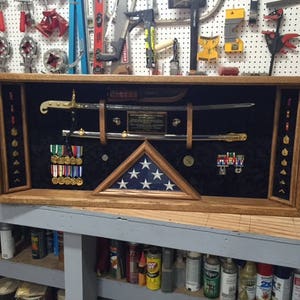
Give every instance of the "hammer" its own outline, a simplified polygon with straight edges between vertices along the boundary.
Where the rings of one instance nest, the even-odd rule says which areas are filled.
[[[206,0],[192,0],[188,1],[178,0],[169,0],[168,3],[169,8],[190,8],[190,75],[196,74],[197,72],[197,62],[198,42],[199,20],[199,9],[206,6]]]

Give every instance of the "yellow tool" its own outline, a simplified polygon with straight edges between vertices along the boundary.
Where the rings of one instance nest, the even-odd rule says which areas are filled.
[[[209,37],[200,36],[198,41],[201,47],[202,46],[204,49],[200,52],[199,52],[197,56],[198,60],[210,61],[211,60],[216,60],[218,57],[217,47],[219,43],[220,39],[220,37],[219,36]]]
[[[242,40],[237,37],[237,28],[240,23],[245,19],[245,10],[242,8],[238,9],[227,9],[226,11],[225,24],[225,43],[224,48],[226,53],[232,53],[243,52],[244,48],[244,45]]]

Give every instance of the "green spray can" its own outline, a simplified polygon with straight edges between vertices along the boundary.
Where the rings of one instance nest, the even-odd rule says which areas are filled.
[[[206,255],[206,256],[204,264],[204,286],[203,288],[204,292],[204,296],[208,298],[215,298],[219,297],[220,289],[220,263],[219,259],[215,256],[211,255]]]

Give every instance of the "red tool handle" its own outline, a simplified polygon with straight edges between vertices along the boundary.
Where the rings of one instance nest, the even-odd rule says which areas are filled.
[[[25,11],[21,11],[20,14],[20,32],[25,32],[26,24],[26,16]]]
[[[1,32],[5,32],[5,25],[3,13],[4,12],[0,11],[0,30]]]

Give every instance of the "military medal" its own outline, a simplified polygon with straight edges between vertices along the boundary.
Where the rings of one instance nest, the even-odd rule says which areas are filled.
[[[82,165],[82,161],[83,163],[81,156],[82,158],[82,146],[76,146],[77,148],[76,163],[76,165]]]
[[[286,173],[285,169],[282,169],[280,172],[280,174],[285,176],[286,174],[287,176],[287,171]]]
[[[56,164],[57,162],[59,157],[58,157],[57,153],[58,145],[52,145],[51,143],[50,147],[50,151],[52,155],[51,156],[51,163]]]
[[[12,153],[13,158],[14,157],[18,157],[19,156],[19,152],[16,150],[15,149]]]
[[[76,182],[77,186],[82,186],[83,184],[83,179],[81,178],[77,178]]]
[[[285,135],[283,138],[283,144],[288,145],[290,141],[290,139],[288,135]]]
[[[13,136],[17,136],[18,135],[18,131],[14,126],[11,130],[11,135]]]
[[[242,172],[242,169],[244,165],[244,155],[236,155],[235,166],[235,173],[239,174],[240,173]]]
[[[226,169],[228,166],[227,160],[227,156],[225,155],[219,154],[217,157],[217,166],[219,169],[219,175],[226,175]]]
[[[284,157],[288,156],[288,151],[285,147],[281,152],[282,156],[286,156]]]
[[[64,159],[64,164],[69,165],[71,161],[70,157],[69,156],[65,156]]]
[[[57,171],[57,165],[51,165],[51,168],[52,180],[51,180],[53,184],[57,185],[58,184]]]
[[[18,147],[18,141],[15,139],[14,139],[11,144],[13,148],[14,146],[14,148]]]

